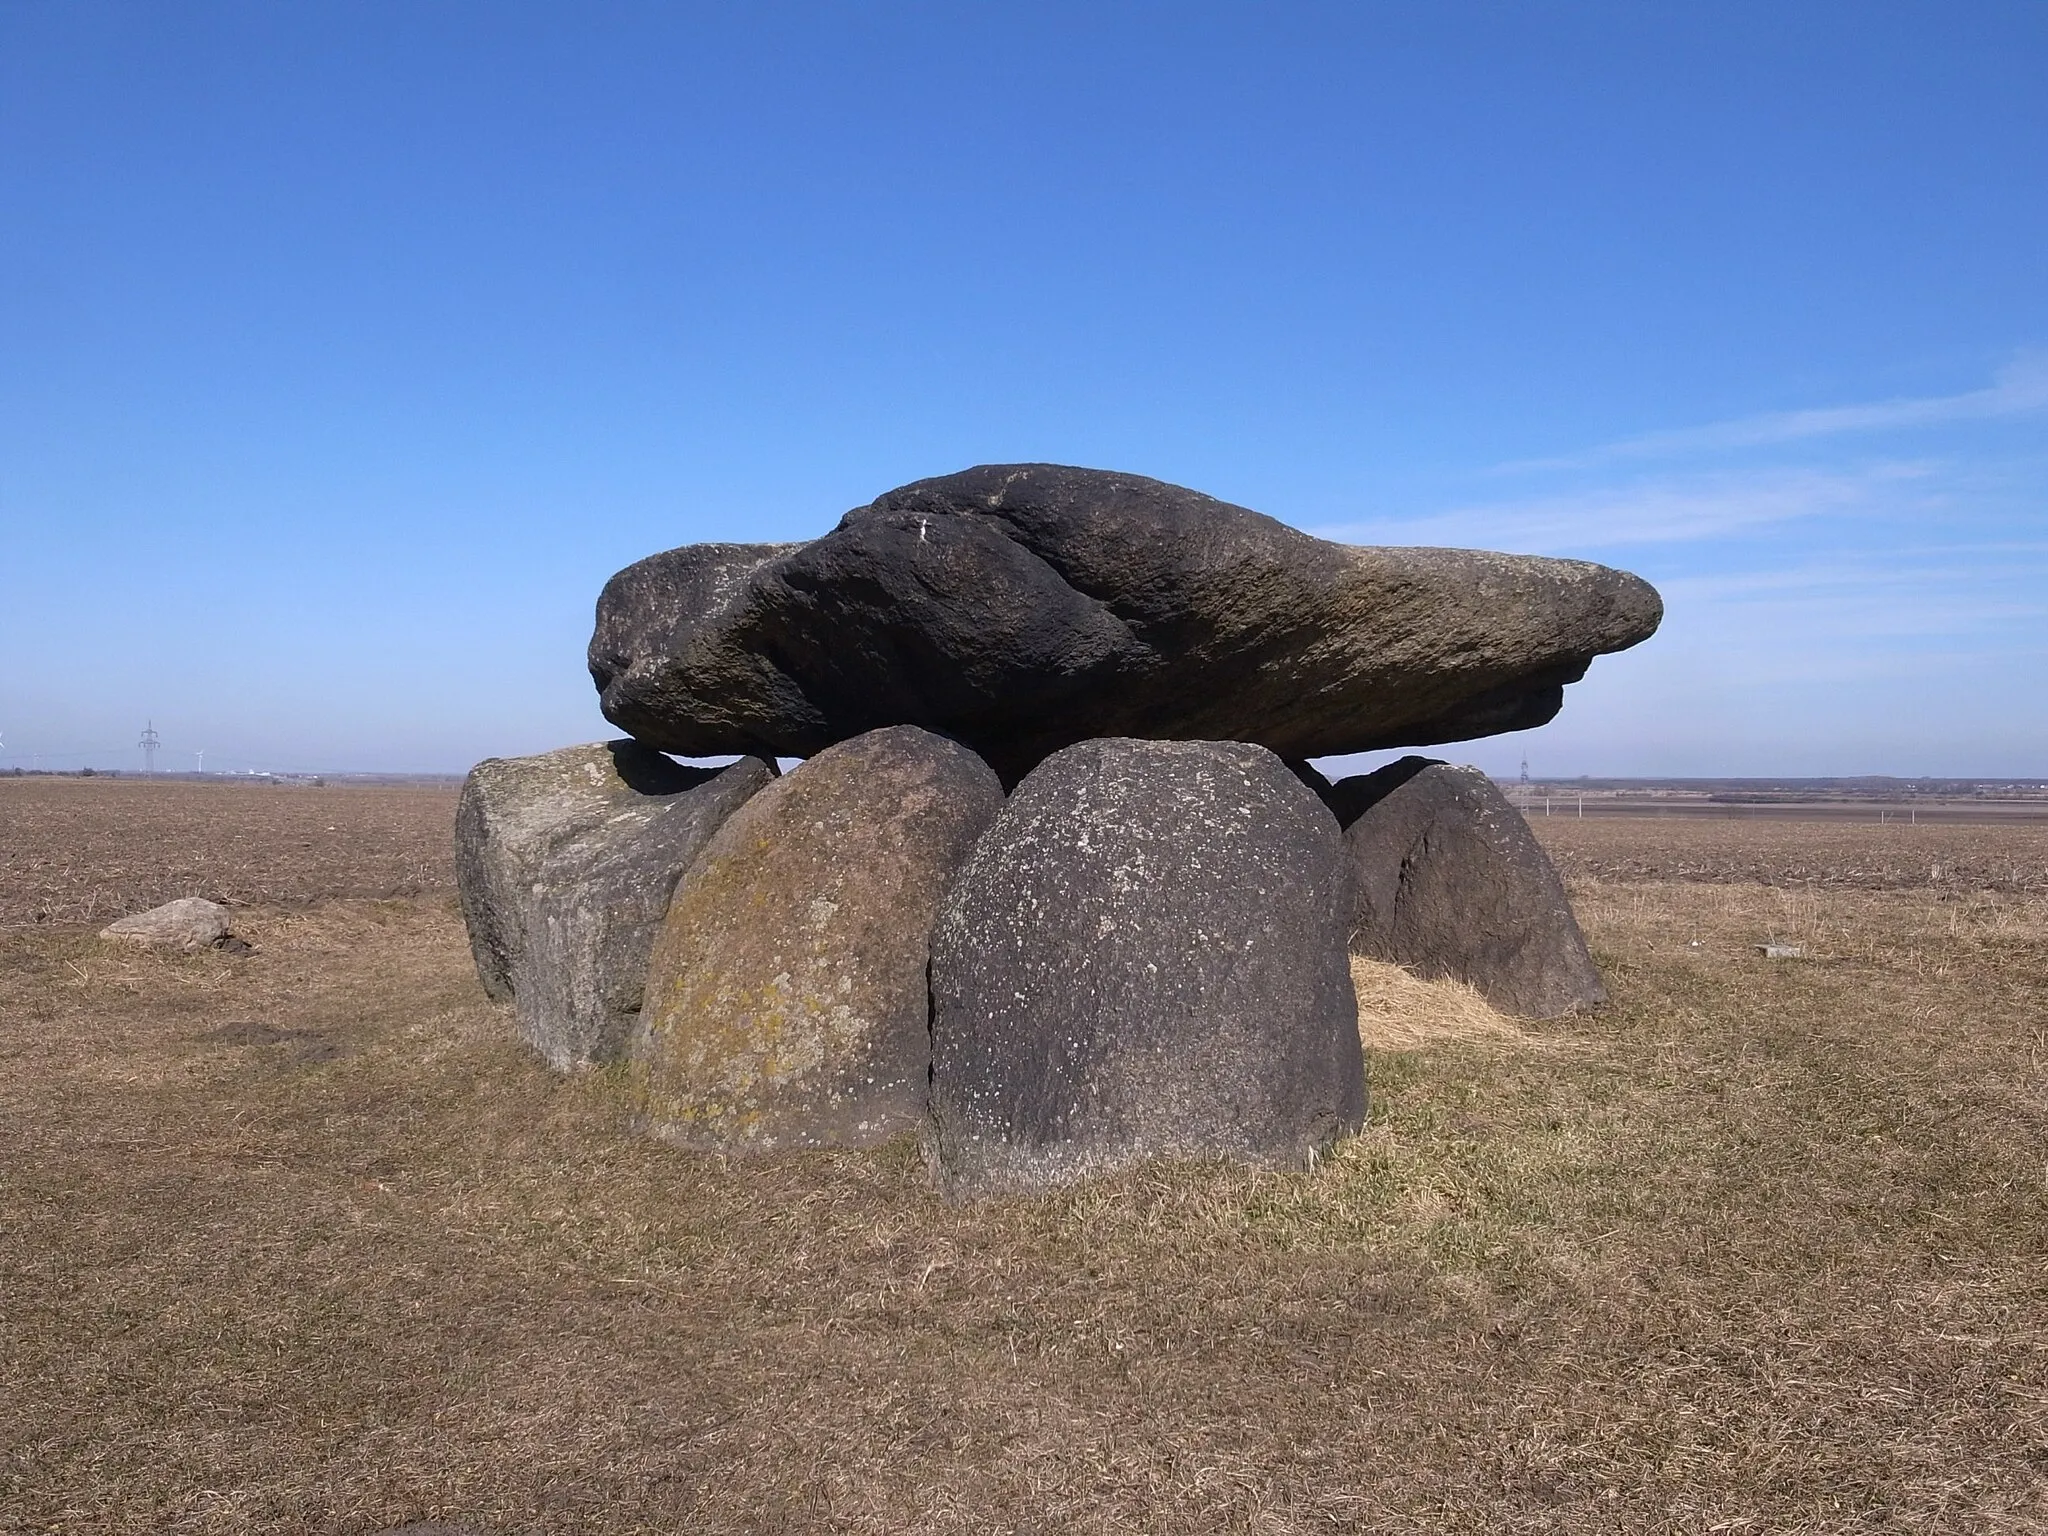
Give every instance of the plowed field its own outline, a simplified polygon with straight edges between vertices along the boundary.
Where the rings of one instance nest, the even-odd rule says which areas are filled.
[[[449,887],[453,880],[451,835],[456,791],[451,788],[291,787],[223,782],[26,776],[0,778],[0,928],[43,923],[100,922],[189,894],[227,902],[303,902],[326,896],[384,897]]]

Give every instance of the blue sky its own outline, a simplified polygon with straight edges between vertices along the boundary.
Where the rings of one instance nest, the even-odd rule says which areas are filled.
[[[1667,594],[1667,627],[1640,650],[1599,662],[1551,727],[1450,750],[1485,767],[1551,774],[2048,774],[2048,6],[2023,4],[796,5],[352,3],[0,4],[0,764],[131,766],[146,717],[180,766],[440,769],[607,734],[581,663],[592,601],[612,569],[690,540],[801,538],[894,484],[991,460],[1049,460],[1121,468],[1195,486],[1334,537],[1576,554],[1639,570]]]

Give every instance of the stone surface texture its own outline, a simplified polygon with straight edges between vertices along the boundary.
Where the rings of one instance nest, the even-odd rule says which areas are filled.
[[[1002,787],[989,767],[965,748],[912,726],[866,733],[819,753],[753,798],[726,822],[676,890],[650,964],[642,1031],[634,1049],[634,1086],[651,1132],[682,1145],[731,1152],[871,1144],[917,1127],[924,1112],[929,1071],[928,943],[934,912],[964,857],[1002,805]]]
[[[1292,759],[1465,739],[1547,722],[1594,656],[1633,645],[1654,631],[1662,611],[1655,590],[1629,574],[1582,562],[1441,549],[1353,547],[1319,540],[1244,508],[1144,477],[1053,465],[985,466],[903,487],[847,514],[831,533],[803,545],[695,545],[647,558],[616,575],[602,593],[588,659],[606,717],[649,744],[689,755],[736,752],[809,756],[835,741],[884,725],[918,724],[969,744],[1012,783],[1050,752],[1083,739],[1116,736],[1254,741]]]
[[[639,1019],[650,953],[679,879],[708,844],[720,826],[774,778],[774,767],[757,758],[746,757],[721,770],[701,770],[702,782],[670,794],[639,796],[604,820],[556,845],[543,857],[531,888],[525,943],[513,976],[519,1028],[530,1045],[560,1070],[621,1060]]]
[[[1606,997],[1556,870],[1520,813],[1480,770],[1411,756],[1371,774],[1339,781],[1327,797],[1341,823],[1355,878],[1356,900],[1351,946],[1358,955],[1402,965],[1425,979],[1452,978],[1472,984],[1497,1010],[1529,1018],[1547,1018],[1603,1003]]]
[[[469,773],[457,804],[455,857],[458,893],[480,979],[493,1000],[511,1001],[515,969],[524,947],[531,910],[531,890],[543,859],[556,845],[647,799],[690,790],[711,775],[703,769],[686,768],[636,741],[620,740],[567,747],[536,756],[486,759]]]
[[[101,937],[185,950],[194,950],[218,945],[230,937],[230,918],[228,908],[204,898],[191,897],[174,900],[147,911],[119,919],[101,931]]]
[[[1365,1086],[1346,942],[1351,901],[1348,861],[1333,817],[1285,763],[1254,744],[1092,739],[1056,753],[1024,780],[972,852],[933,929],[932,1115],[925,1146],[940,1185],[953,1199],[1045,1187],[1149,1155],[1226,1156],[1268,1165],[1299,1165],[1363,1119]]]

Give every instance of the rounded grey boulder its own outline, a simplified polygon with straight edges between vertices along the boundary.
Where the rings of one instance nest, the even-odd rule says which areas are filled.
[[[932,938],[932,1102],[926,1154],[950,1198],[1042,1188],[1150,1155],[1231,1157],[1268,1165],[1300,1165],[1364,1118],[1363,1066],[1345,944],[1351,901],[1348,865],[1334,819],[1298,777],[1265,748],[1235,742],[1168,742],[1093,739],[1052,755],[1023,781],[975,847],[939,914]]]
[[[1371,774],[1340,780],[1325,797],[1342,824],[1357,884],[1351,947],[1364,957],[1397,963],[1425,978],[1451,978],[1471,984],[1496,1008],[1525,1018],[1550,1018],[1607,1000],[1558,874],[1523,817],[1481,770],[1410,756]]]
[[[927,969],[932,916],[967,852],[997,813],[1003,794],[993,771],[966,748],[914,727],[894,727],[855,737],[810,759],[748,801],[725,823],[677,887],[649,966],[642,1028],[634,1044],[631,1083],[647,1130],[680,1145],[729,1152],[872,1144],[916,1128],[924,1114],[930,1063]]]

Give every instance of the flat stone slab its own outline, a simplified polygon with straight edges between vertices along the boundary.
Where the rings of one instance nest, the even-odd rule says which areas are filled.
[[[181,898],[141,913],[122,918],[101,930],[100,937],[189,951],[214,946],[230,937],[230,918],[228,908],[204,898]]]
[[[970,745],[1011,784],[1052,751],[1097,736],[1253,741],[1290,760],[1484,736],[1545,723],[1595,656],[1634,645],[1655,631],[1663,610],[1654,589],[1630,574],[1584,562],[1443,549],[1355,547],[1319,540],[1245,508],[1145,477],[1052,465],[987,466],[902,487],[846,515],[831,533],[803,545],[693,545],[650,557],[614,575],[601,597],[588,660],[605,715],[636,738],[671,752],[808,756],[867,729],[913,723]]]

